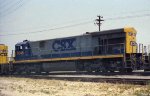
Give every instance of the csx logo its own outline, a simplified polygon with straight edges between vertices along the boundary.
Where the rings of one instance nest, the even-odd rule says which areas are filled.
[[[0,50],[0,56],[7,56],[7,51],[5,50]]]
[[[73,43],[76,41],[76,38],[68,38],[70,39],[56,40],[54,41],[52,45],[53,50],[56,51],[62,51],[75,50],[76,49]]]
[[[7,53],[0,53],[0,56],[7,56]]]

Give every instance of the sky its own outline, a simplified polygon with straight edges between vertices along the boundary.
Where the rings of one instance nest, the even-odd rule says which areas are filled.
[[[8,45],[10,54],[12,49],[13,50],[16,43],[21,42],[26,39],[32,41],[48,39],[56,38],[65,37],[84,34],[84,33],[89,32],[98,31],[98,26],[93,23],[95,23],[95,19],[97,19],[97,15],[101,15],[105,21],[103,22],[101,26],[101,30],[106,30],[126,27],[129,26],[134,27],[137,31],[137,41],[138,43],[142,43],[146,45],[150,44],[150,8],[150,0],[0,0],[0,44],[4,44]],[[126,17],[127,18],[122,18],[122,17]]]

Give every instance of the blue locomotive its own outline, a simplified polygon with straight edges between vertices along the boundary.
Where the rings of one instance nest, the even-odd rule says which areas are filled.
[[[147,55],[143,55],[143,53],[138,52],[138,46],[136,42],[136,35],[137,33],[135,29],[131,27],[127,27],[129,28],[124,28],[116,29],[94,32],[88,32],[82,35],[62,38],[51,39],[47,40],[33,41],[24,40],[24,41],[16,44],[15,47],[15,57],[13,62],[10,63],[13,65],[13,71],[11,72],[23,73],[21,72],[27,73],[36,72],[34,73],[39,73],[44,72],[48,73],[52,71],[78,71],[99,72],[112,72],[116,71],[131,72],[134,70],[139,70],[146,68],[148,68],[144,70],[149,70],[150,68],[149,59]]]

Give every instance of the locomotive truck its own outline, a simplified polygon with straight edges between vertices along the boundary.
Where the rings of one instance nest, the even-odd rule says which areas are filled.
[[[58,38],[46,40],[35,41],[31,41],[25,40],[22,42],[17,43],[15,46],[15,52],[14,60],[11,60],[8,64],[8,60],[6,60],[7,55],[3,55],[6,57],[1,56],[2,58],[5,62],[0,62],[1,73],[27,73],[29,74],[33,72],[38,73],[44,72],[48,73],[52,71],[77,71],[98,72],[113,72],[117,71],[122,72],[131,72],[134,70],[142,70],[149,71],[150,69],[150,59],[148,54],[146,51],[146,47],[141,44],[138,45],[136,41],[136,37],[137,33],[135,29],[132,27],[127,27],[125,28],[116,29],[94,32],[86,32],[85,34],[81,35],[62,38]],[[7,47],[3,49],[7,50]]]

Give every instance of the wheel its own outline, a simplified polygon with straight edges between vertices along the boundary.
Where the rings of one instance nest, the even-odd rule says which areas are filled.
[[[150,69],[144,69],[144,72],[150,71]]]
[[[114,73],[114,70],[110,70],[111,73]]]
[[[89,66],[88,65],[85,69],[85,71],[89,72],[90,74],[92,72],[92,68]]]
[[[114,67],[110,67],[109,70],[109,72],[114,73],[115,72],[115,68]]]
[[[119,71],[121,73],[126,73],[126,72],[125,68],[120,68]]]
[[[126,71],[128,73],[130,73],[134,70],[131,68],[127,68]]]
[[[97,73],[102,71],[98,69],[97,69],[94,71]]]

